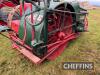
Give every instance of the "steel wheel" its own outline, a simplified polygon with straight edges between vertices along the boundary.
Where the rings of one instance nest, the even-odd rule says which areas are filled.
[[[66,36],[67,36],[71,34],[73,30],[72,29],[72,21],[73,23],[72,15],[68,13],[54,12],[55,13],[50,13],[48,16],[48,23],[49,21],[48,26],[48,44],[53,43],[60,39],[63,39],[65,35]],[[58,7],[60,8],[56,8],[63,11],[64,9],[64,7]],[[66,11],[71,11],[68,9],[66,9]],[[63,15],[64,14],[66,15]]]

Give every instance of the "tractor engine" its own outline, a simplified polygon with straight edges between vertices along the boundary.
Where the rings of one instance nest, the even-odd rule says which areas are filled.
[[[67,45],[70,40],[76,39],[80,32],[84,32],[87,31],[88,24],[87,19],[87,10],[83,9],[79,4],[77,1],[67,2],[69,1],[51,0],[22,0],[20,4],[20,5],[15,6],[11,12],[9,14],[7,20],[7,24],[8,28],[3,29],[2,28],[1,32],[5,30],[6,29],[6,32],[8,29],[9,36],[13,43],[13,48],[15,48],[21,52],[24,55],[29,58],[32,62],[36,63],[40,63],[46,59],[51,60],[53,60],[63,52]],[[14,17],[15,15],[16,17],[16,18]]]

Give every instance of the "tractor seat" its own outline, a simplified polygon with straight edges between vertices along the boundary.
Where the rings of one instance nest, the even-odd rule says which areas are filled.
[[[19,28],[20,24],[20,20],[13,20],[11,23],[11,29],[17,33],[18,33]]]

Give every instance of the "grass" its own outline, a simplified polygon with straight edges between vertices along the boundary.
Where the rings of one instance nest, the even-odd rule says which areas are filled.
[[[70,43],[61,56],[59,56],[56,60],[48,62],[43,63],[42,65],[38,65],[38,66],[33,64],[18,52],[16,50],[12,49],[11,45],[10,40],[9,40],[2,36],[0,36],[0,75],[100,75],[100,11],[98,10],[91,10],[90,9],[88,18],[89,22],[89,32],[83,33],[80,35],[80,37],[75,40],[71,42]],[[80,70],[81,71],[76,70],[76,71],[63,70],[61,65],[63,61],[64,62],[69,62],[72,61],[78,61],[83,62],[81,61],[89,62],[87,61],[94,62],[95,66],[95,69],[90,71],[86,71]]]

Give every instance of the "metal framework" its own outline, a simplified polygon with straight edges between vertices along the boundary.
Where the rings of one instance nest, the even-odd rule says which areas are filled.
[[[12,44],[13,48],[14,48],[20,51],[20,52],[34,63],[36,64],[40,64],[42,62],[46,59],[51,60],[53,60],[59,56],[64,50],[70,41],[78,37],[80,33],[80,32],[84,32],[87,31],[88,26],[87,15],[87,10],[84,9],[79,6],[78,2],[62,2],[58,0],[22,0],[22,1],[19,6],[18,4],[20,3],[16,2],[17,6],[15,4],[11,4],[11,8],[12,7],[15,6],[12,11],[8,14],[8,16],[6,24],[8,26],[0,26],[0,34],[1,34],[6,37],[8,37],[1,33],[4,31],[8,31],[9,35],[8,39],[12,40],[13,46]],[[5,5],[10,6],[9,4],[7,4]],[[0,23],[3,24],[2,21]],[[18,0],[13,0],[16,1]],[[3,7],[5,6],[0,6]],[[4,4],[6,3],[2,3]],[[16,16],[17,14],[17,18]],[[14,17],[15,15],[15,19]]]

